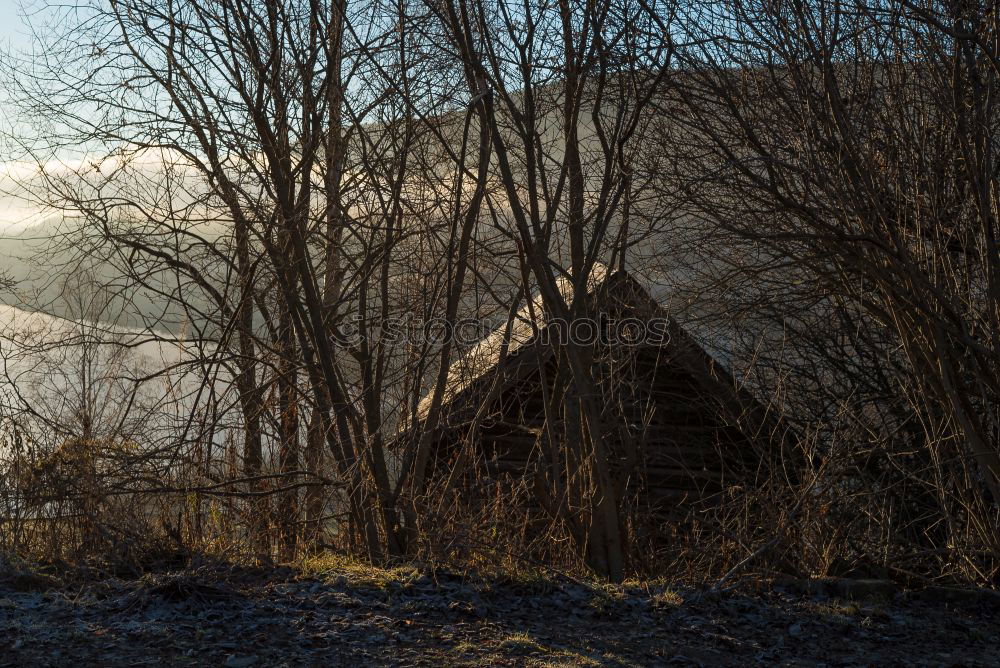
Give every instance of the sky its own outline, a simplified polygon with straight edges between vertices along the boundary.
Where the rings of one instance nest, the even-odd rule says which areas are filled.
[[[22,20],[21,4],[20,0],[0,0],[0,37],[5,43],[16,42],[24,43],[26,29]]]
[[[31,44],[28,35],[28,29],[23,17],[22,5],[27,4],[20,0],[0,0],[0,51],[25,49]],[[5,111],[5,105],[0,105],[0,121],[3,121],[2,125],[6,125],[7,118]],[[0,90],[0,100],[4,97]]]
[[[22,0],[0,0],[0,47],[1,51],[24,49],[31,45],[27,34],[28,30],[23,18]],[[0,237],[14,233],[33,217],[33,211],[22,202],[4,192],[0,192]],[[0,155],[0,190],[7,190],[5,180],[11,177],[8,165],[3,162],[4,156]],[[0,129],[8,129],[13,119],[9,117],[7,104],[0,104]],[[0,101],[6,96],[0,90]]]

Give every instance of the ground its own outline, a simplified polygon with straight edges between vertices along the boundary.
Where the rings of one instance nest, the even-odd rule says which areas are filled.
[[[304,568],[248,569],[213,567],[149,574],[141,578],[64,581],[45,576],[0,577],[0,666],[248,666],[489,665],[585,666],[590,665],[792,665],[797,666],[996,665],[1000,658],[1000,608],[994,595],[971,595],[947,588],[904,593],[889,587],[802,586],[800,582],[742,585],[722,593],[680,585],[652,584],[612,587],[559,576],[524,576],[488,579],[409,568],[378,570],[328,560]]]

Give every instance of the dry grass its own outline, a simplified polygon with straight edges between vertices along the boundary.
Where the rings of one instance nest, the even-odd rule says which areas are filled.
[[[321,555],[306,557],[295,564],[303,574],[320,578],[324,580],[331,580],[341,577],[348,577],[352,582],[373,588],[384,589],[393,584],[404,585],[418,577],[422,573],[416,565],[403,565],[392,567],[384,567],[376,566],[346,554],[334,553],[325,553]]]
[[[613,607],[620,593],[596,584],[563,524],[546,516],[533,504],[528,482],[515,480],[489,494],[457,497],[452,504],[433,504],[441,511],[418,537],[404,565],[369,564],[339,535],[326,536],[340,551],[305,557],[280,555],[280,526],[255,524],[249,520],[269,506],[243,499],[124,490],[122,480],[141,472],[117,470],[109,480],[95,482],[93,496],[82,498],[67,476],[33,477],[32,512],[0,520],[0,552],[11,560],[89,569],[97,572],[129,575],[184,566],[198,560],[264,565],[281,561],[328,579],[347,574],[375,588],[401,584],[438,569],[467,574],[484,583],[502,581],[529,593],[547,593],[556,581],[575,581],[595,589],[588,605],[598,610]],[[944,584],[994,586],[1000,564],[993,551],[973,540],[940,548],[931,527],[942,527],[928,498],[910,498],[905,505],[889,495],[891,478],[882,470],[870,480],[854,480],[851,495],[837,494],[845,487],[853,456],[845,447],[842,462],[829,457],[816,469],[807,467],[794,484],[775,472],[754,489],[735,489],[708,505],[656,527],[657,544],[631,543],[629,587],[662,588],[656,604],[668,609],[683,602],[665,583],[678,581],[714,584],[727,575],[726,586],[787,574],[797,577],[841,575],[853,578],[891,579],[913,587],[932,581]],[[300,555],[313,547],[303,539],[297,546]],[[470,482],[473,492],[485,481]],[[886,467],[894,461],[884,453]]]

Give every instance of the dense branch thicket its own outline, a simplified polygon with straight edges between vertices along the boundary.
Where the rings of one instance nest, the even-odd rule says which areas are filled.
[[[405,558],[585,565],[610,578],[680,568],[701,577],[734,573],[733,566],[824,573],[866,570],[912,579],[945,577],[994,585],[1000,571],[998,151],[998,14],[992,2],[949,4],[934,0],[688,3],[667,0],[350,2],[346,0],[94,0],[37,14],[38,44],[31,53],[9,54],[3,79],[24,121],[5,147],[18,176],[6,186],[50,216],[34,230],[36,266],[8,290],[18,305],[66,317],[13,312],[5,323],[0,549],[69,559],[100,556],[137,569],[145,556],[202,551],[269,561],[333,545],[376,562]],[[795,476],[777,471],[755,488],[733,488],[678,523],[658,527],[670,548],[650,553],[629,489],[641,466],[616,448],[630,437],[609,408],[620,383],[593,345],[558,342],[537,448],[549,472],[505,486],[465,484],[480,473],[471,439],[444,472],[431,475],[432,441],[443,425],[452,364],[491,329],[510,330],[525,302],[569,323],[593,316],[592,278],[607,267],[629,271],[770,411],[783,413],[799,437]]]

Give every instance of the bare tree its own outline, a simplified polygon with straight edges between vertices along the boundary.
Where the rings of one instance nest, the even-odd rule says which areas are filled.
[[[822,420],[840,433],[825,454],[838,459],[846,448],[853,462],[839,487],[863,485],[872,499],[882,497],[881,485],[901,490],[896,527],[921,527],[923,546],[968,555],[974,578],[987,579],[996,566],[996,510],[1000,497],[1000,452],[997,448],[996,252],[997,188],[995,87],[997,82],[996,11],[989,3],[958,6],[934,2],[833,2],[802,3],[739,2],[727,8],[696,4],[683,23],[683,39],[693,45],[679,54],[678,84],[659,106],[679,119],[668,143],[678,165],[671,178],[686,181],[691,210],[745,249],[757,248],[758,263],[745,263],[741,271],[758,283],[757,299],[742,302],[755,311],[757,332],[768,332],[770,347],[783,340],[792,399],[805,419]],[[872,467],[884,458],[887,465],[877,477]]]
[[[517,251],[517,261],[537,285],[549,315],[571,322],[586,317],[592,270],[598,262],[613,256],[616,243],[626,250],[630,241],[620,217],[622,204],[633,185],[632,170],[639,168],[635,155],[645,106],[667,74],[673,49],[667,29],[670,8],[642,3],[560,3],[557,11],[545,5],[508,6],[474,2],[450,3],[431,6],[462,66],[481,135],[479,145],[489,145],[491,156],[480,158],[481,172],[488,167],[497,173],[497,184],[487,195],[493,224]],[[591,567],[615,580],[623,578],[626,551],[621,515],[622,482],[611,469],[614,425],[603,416],[591,349],[571,343],[560,350],[562,364],[545,446],[554,449],[552,460],[563,462],[550,480],[557,496],[545,503],[563,517]],[[556,287],[559,276],[568,276],[574,286],[569,296]],[[428,422],[432,428],[442,385],[440,381]]]

